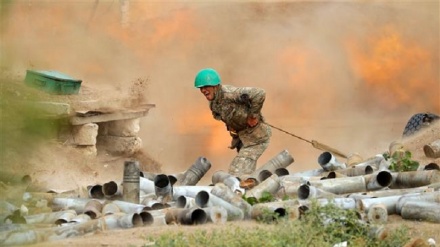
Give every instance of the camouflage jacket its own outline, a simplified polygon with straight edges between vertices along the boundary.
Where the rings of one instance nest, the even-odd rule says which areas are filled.
[[[234,130],[238,132],[248,128],[247,121],[248,116],[258,117],[262,123],[264,120],[261,114],[261,110],[265,99],[265,92],[263,89],[251,87],[236,87],[228,85],[221,85],[215,96],[214,100],[210,102],[210,108],[215,119],[223,121],[229,130]]]

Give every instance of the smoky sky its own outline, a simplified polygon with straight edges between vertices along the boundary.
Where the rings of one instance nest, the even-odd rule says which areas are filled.
[[[230,138],[223,124],[212,119],[206,100],[194,86],[194,76],[201,68],[214,67],[221,75],[222,83],[238,86],[254,86],[266,89],[266,101],[262,111],[267,122],[309,140],[317,140],[347,153],[359,153],[366,158],[384,151],[392,141],[399,139],[408,118],[418,112],[440,113],[439,46],[439,1],[322,1],[252,2],[188,1],[130,1],[124,12],[119,1],[2,1],[1,40],[1,67],[24,76],[26,69],[58,70],[83,80],[83,86],[105,93],[110,105],[113,98],[127,93],[133,81],[145,77],[149,85],[142,92],[147,102],[156,105],[142,121],[140,136],[145,150],[163,165],[164,172],[177,172],[185,170],[200,156],[206,156],[213,164],[211,171],[227,168],[235,153],[227,148]],[[285,148],[296,158],[291,171],[317,168],[317,158],[322,151],[292,136],[273,130],[271,144],[259,161],[259,166]]]

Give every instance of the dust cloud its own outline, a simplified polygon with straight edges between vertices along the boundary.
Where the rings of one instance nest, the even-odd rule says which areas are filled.
[[[212,163],[213,167],[210,172],[227,168],[235,153],[227,148],[230,138],[223,124],[212,119],[206,100],[193,86],[194,75],[202,68],[211,67],[219,71],[224,84],[260,87],[266,89],[266,101],[263,112],[267,122],[306,139],[319,141],[348,154],[357,152],[366,158],[385,151],[392,141],[399,139],[407,120],[414,114],[420,112],[440,113],[439,48],[439,1],[322,1],[257,2],[221,1],[130,1],[126,12],[122,13],[120,1],[37,1],[2,1],[1,40],[2,68],[13,70],[24,75],[26,69],[58,70],[83,80],[83,87],[98,90],[110,102],[115,97],[129,93],[132,82],[140,78],[148,78],[148,83],[143,94],[147,102],[156,105],[142,121],[141,133],[144,149],[156,160],[162,163],[163,172],[170,173],[184,171],[200,156],[206,156]],[[274,129],[270,147],[259,160],[259,166],[286,148],[294,156],[295,162],[288,170],[295,171],[317,168],[317,158],[323,151],[314,149],[312,145]]]

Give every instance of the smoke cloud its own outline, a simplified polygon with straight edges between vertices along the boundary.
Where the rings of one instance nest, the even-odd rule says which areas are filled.
[[[83,80],[83,88],[106,92],[106,98],[110,103],[113,97],[129,94],[131,83],[139,78],[148,78],[148,84],[143,93],[147,102],[157,105],[142,121],[141,136],[145,150],[156,160],[162,163],[163,172],[179,172],[185,170],[200,156],[206,156],[213,164],[212,172],[227,168],[235,153],[227,148],[230,138],[223,124],[212,119],[206,100],[193,85],[194,76],[202,68],[211,67],[219,71],[224,84],[265,88],[267,95],[263,113],[269,123],[306,139],[319,141],[347,153],[359,153],[365,158],[384,152],[392,141],[400,138],[407,120],[414,114],[420,112],[440,113],[439,50],[439,1],[359,1],[337,2],[292,1],[276,3],[260,2],[170,1],[166,2],[144,1],[124,1],[130,4],[123,8],[120,1],[2,1],[1,38],[2,67],[24,74],[27,69],[58,70]],[[295,171],[318,168],[317,157],[323,152],[313,148],[310,144],[273,129],[271,145],[259,160],[259,166],[286,148],[293,156],[296,162],[288,169]]]

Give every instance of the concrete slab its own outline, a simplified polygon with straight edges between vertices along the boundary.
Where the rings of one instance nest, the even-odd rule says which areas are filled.
[[[112,121],[130,119],[138,118],[143,117],[147,115],[150,109],[155,107],[155,104],[146,104],[134,109],[128,109],[114,110],[110,112],[106,112],[97,110],[89,111],[76,111],[74,116],[69,118],[69,122],[73,125],[81,125],[89,123],[95,123]]]

